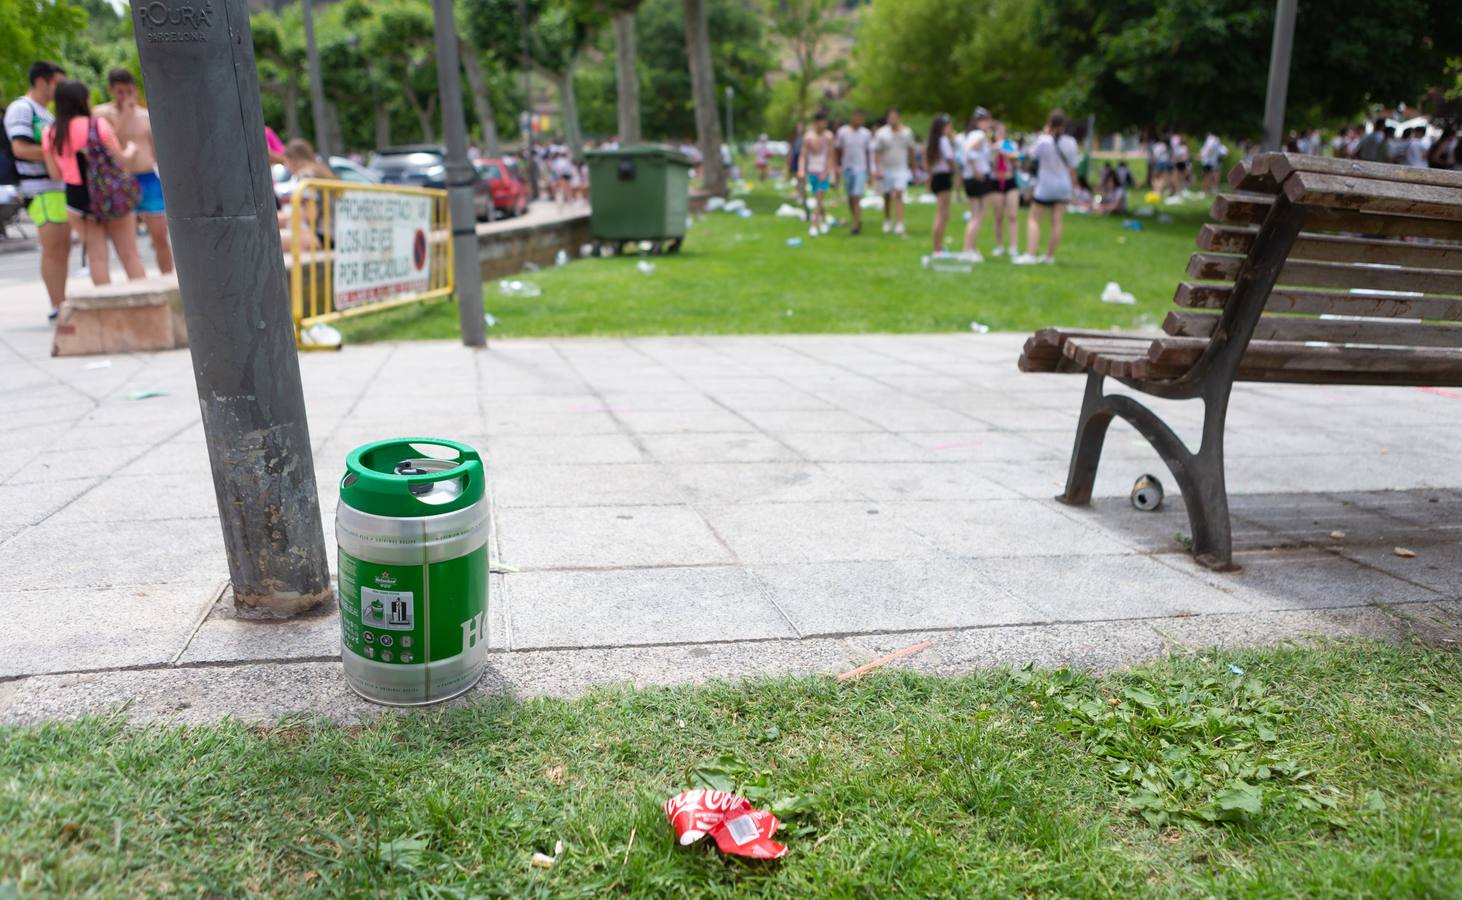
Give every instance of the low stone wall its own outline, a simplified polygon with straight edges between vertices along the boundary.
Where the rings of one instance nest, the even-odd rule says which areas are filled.
[[[187,346],[187,335],[176,274],[129,280],[102,286],[87,285],[69,288],[67,298],[60,311],[53,335],[52,355],[57,356],[166,350]]]
[[[480,226],[478,230],[479,255],[482,277],[486,280],[499,278],[521,271],[525,263],[532,262],[540,266],[552,265],[560,250],[567,252],[570,258],[577,258],[583,245],[592,242],[589,213],[585,213],[568,219],[515,227],[511,222]]]

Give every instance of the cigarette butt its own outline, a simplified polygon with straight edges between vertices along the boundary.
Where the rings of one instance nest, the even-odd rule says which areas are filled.
[[[549,869],[555,864],[555,858],[539,852],[535,852],[532,857],[531,862],[531,866],[536,868]]]

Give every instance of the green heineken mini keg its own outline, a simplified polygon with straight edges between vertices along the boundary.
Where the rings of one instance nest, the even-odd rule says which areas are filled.
[[[470,689],[484,672],[487,648],[488,506],[485,500],[485,470],[478,451],[462,443],[433,438],[399,438],[367,444],[348,454],[336,517],[343,664],[347,683],[366,700],[391,705],[420,705],[444,700]]]

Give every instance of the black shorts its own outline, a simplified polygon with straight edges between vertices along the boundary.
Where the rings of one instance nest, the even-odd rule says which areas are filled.
[[[1210,173],[1216,170],[1215,164],[1205,163],[1202,166],[1202,170],[1206,173]]]
[[[940,172],[938,173],[932,173],[930,180],[930,192],[936,194],[947,192],[951,190],[953,185],[953,174],[949,172]]]
[[[66,183],[65,188],[66,205],[69,211],[78,214],[85,218],[95,218],[91,211],[88,188],[83,184],[78,185]]]
[[[1033,197],[1031,202],[1036,205],[1039,205],[1045,207],[1053,207],[1059,205],[1066,205],[1071,202],[1069,199],[1065,200],[1044,200]]]
[[[1189,167],[1189,163],[1186,161],[1179,161],[1175,163],[1176,169],[1181,172],[1186,172]]]
[[[979,198],[996,191],[996,182],[987,176],[986,178],[967,178],[962,181],[967,198]]]

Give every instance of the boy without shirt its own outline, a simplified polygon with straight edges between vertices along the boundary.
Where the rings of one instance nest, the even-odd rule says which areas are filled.
[[[838,175],[832,163],[833,134],[827,128],[827,112],[819,110],[815,115],[813,125],[804,138],[799,161],[799,175],[805,176],[814,200],[809,235],[828,234],[824,202],[825,194]]]
[[[160,181],[156,172],[156,157],[148,110],[137,103],[137,85],[129,70],[117,68],[108,74],[108,90],[113,101],[96,106],[94,113],[109,122],[122,145],[135,144],[135,154],[125,163],[129,172],[138,182],[141,192],[141,200],[135,212],[145,223],[153,244],[160,273],[167,274],[173,270],[173,258],[170,246]]]

